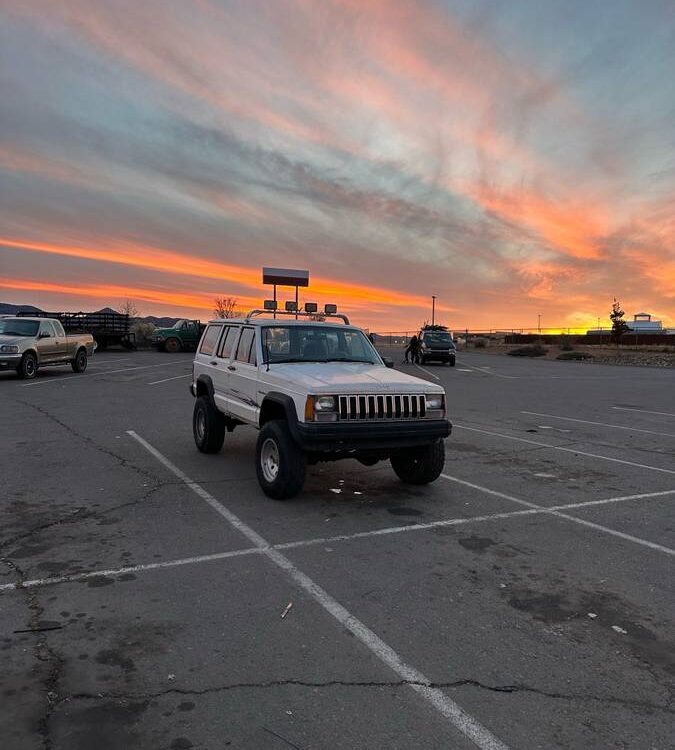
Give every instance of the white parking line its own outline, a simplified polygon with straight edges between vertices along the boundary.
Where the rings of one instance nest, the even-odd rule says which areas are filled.
[[[652,466],[621,459],[586,452],[576,449],[561,446],[557,446],[543,443],[529,439],[517,437],[482,429],[470,427],[453,422],[453,428],[457,428],[489,435],[551,449],[585,456],[644,469],[675,475],[675,470],[670,470],[665,468]]]
[[[418,364],[414,363],[416,367],[429,375],[437,380],[440,380],[440,377],[435,374],[422,366]]]
[[[155,368],[178,363],[185,363],[189,364],[189,360],[181,359],[154,365],[137,366],[135,367],[91,373],[88,377],[97,377],[103,375],[107,375]],[[22,384],[22,387],[33,386],[47,383],[60,382],[72,379],[83,379],[83,374],[61,377],[54,377],[47,380],[41,379]]]
[[[645,410],[637,408],[619,407],[613,406],[612,409],[624,411],[645,413],[649,414],[667,416],[671,417],[675,417],[675,414],[657,411],[653,411]]]
[[[529,411],[521,411],[522,414],[546,417],[560,420],[607,427],[641,433],[649,434],[659,436],[675,437],[675,434],[671,433],[665,433],[631,427],[612,424],[567,417],[540,413]]]
[[[675,489],[656,492],[614,497],[546,507],[542,506],[520,510],[474,516],[460,517],[402,526],[388,527],[360,532],[279,543],[271,546],[276,550],[296,549],[395,534],[401,534],[438,528],[552,513],[554,511],[577,509],[629,501],[663,497],[675,494]],[[98,577],[110,576],[197,564],[253,554],[261,554],[262,548],[256,546],[237,550],[173,560],[157,563],[141,564],[113,569],[96,570],[69,575],[27,580],[21,583],[0,584],[0,592],[25,588],[38,587],[80,581]],[[492,490],[480,487],[480,491],[492,494]],[[513,499],[500,493],[498,496]],[[478,489],[477,485],[471,486]]]
[[[188,374],[176,376],[170,378],[166,378],[161,380],[155,381],[148,383],[148,385],[153,385],[167,382],[179,379],[185,378],[192,377],[192,373],[188,373]]]
[[[407,682],[409,687],[428,702],[456,728],[483,750],[509,750],[505,744],[439,689],[431,686],[431,681],[421,672],[404,662],[393,649],[290,561],[285,555],[270,546],[264,538],[239,518],[197,483],[192,480],[160,452],[134,431],[126,431],[172,473],[182,481],[245,537],[279,568],[285,572],[301,589],[319,604],[336,620],[362,643],[381,661]]]
[[[245,555],[261,553],[259,547],[250,548],[161,562],[122,567],[114,569],[107,569],[62,576],[39,579],[26,580],[19,584],[13,583],[0,585],[0,591],[44,586],[70,582],[76,582],[98,577],[113,576],[143,571],[175,567],[236,557]]]
[[[491,371],[491,366],[474,366],[470,365],[465,362],[461,362],[463,366],[481,374],[494,376],[506,379],[518,379],[520,376],[509,375],[505,375],[497,372]]]
[[[529,508],[541,510],[545,513],[568,520],[580,525],[641,545],[675,557],[675,550],[665,546],[612,529],[608,527],[563,513],[553,508],[549,508],[494,490],[445,474],[440,475],[445,479],[466,486],[487,494],[511,501]]]

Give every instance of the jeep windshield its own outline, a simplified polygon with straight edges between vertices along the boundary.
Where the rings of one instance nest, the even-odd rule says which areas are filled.
[[[265,364],[315,362],[352,362],[374,364],[382,364],[378,354],[365,335],[358,329],[346,329],[317,325],[297,325],[287,326],[263,326],[261,333]]]
[[[0,320],[0,335],[12,336],[24,336],[33,337],[37,335],[39,327],[39,321],[34,321],[26,320],[19,318],[6,318]]]

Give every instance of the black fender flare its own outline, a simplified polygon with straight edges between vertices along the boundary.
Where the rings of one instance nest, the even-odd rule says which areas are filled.
[[[279,405],[283,408],[288,426],[294,441],[299,442],[298,419],[294,400],[285,393],[271,391],[265,395],[260,408],[260,414],[262,415],[266,402],[271,402]]]
[[[206,395],[212,407],[217,409],[214,396],[214,389],[212,379],[208,375],[200,374],[195,382],[195,397],[199,397],[201,395],[200,391],[204,390],[206,391]]]

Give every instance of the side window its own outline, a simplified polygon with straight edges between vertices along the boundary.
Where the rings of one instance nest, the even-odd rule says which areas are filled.
[[[54,337],[54,331],[52,326],[49,321],[42,321],[40,324],[39,334],[41,335],[45,334],[51,337]]]
[[[212,325],[207,327],[207,328],[202,339],[199,351],[203,354],[212,355],[222,327],[217,325]]]
[[[60,321],[55,320],[52,324],[53,327],[55,331],[56,336],[59,337],[63,337],[66,335],[62,325]]]
[[[245,363],[255,363],[254,336],[255,333],[253,328],[244,328],[240,337],[236,355],[236,360]],[[252,349],[253,349],[253,353],[251,354]],[[253,361],[251,362],[251,357]]]
[[[232,350],[235,342],[237,333],[239,329],[233,326],[227,326],[220,343],[217,355],[222,358],[230,358],[232,354]]]

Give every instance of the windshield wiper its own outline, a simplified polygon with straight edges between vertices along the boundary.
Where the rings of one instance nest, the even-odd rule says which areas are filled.
[[[268,360],[267,364],[295,363],[304,362],[319,361],[317,360],[312,360],[304,358],[298,357],[294,357],[296,358],[274,359]]]
[[[375,364],[373,361],[353,358],[343,357],[332,357],[325,361],[348,362],[368,364]]]

